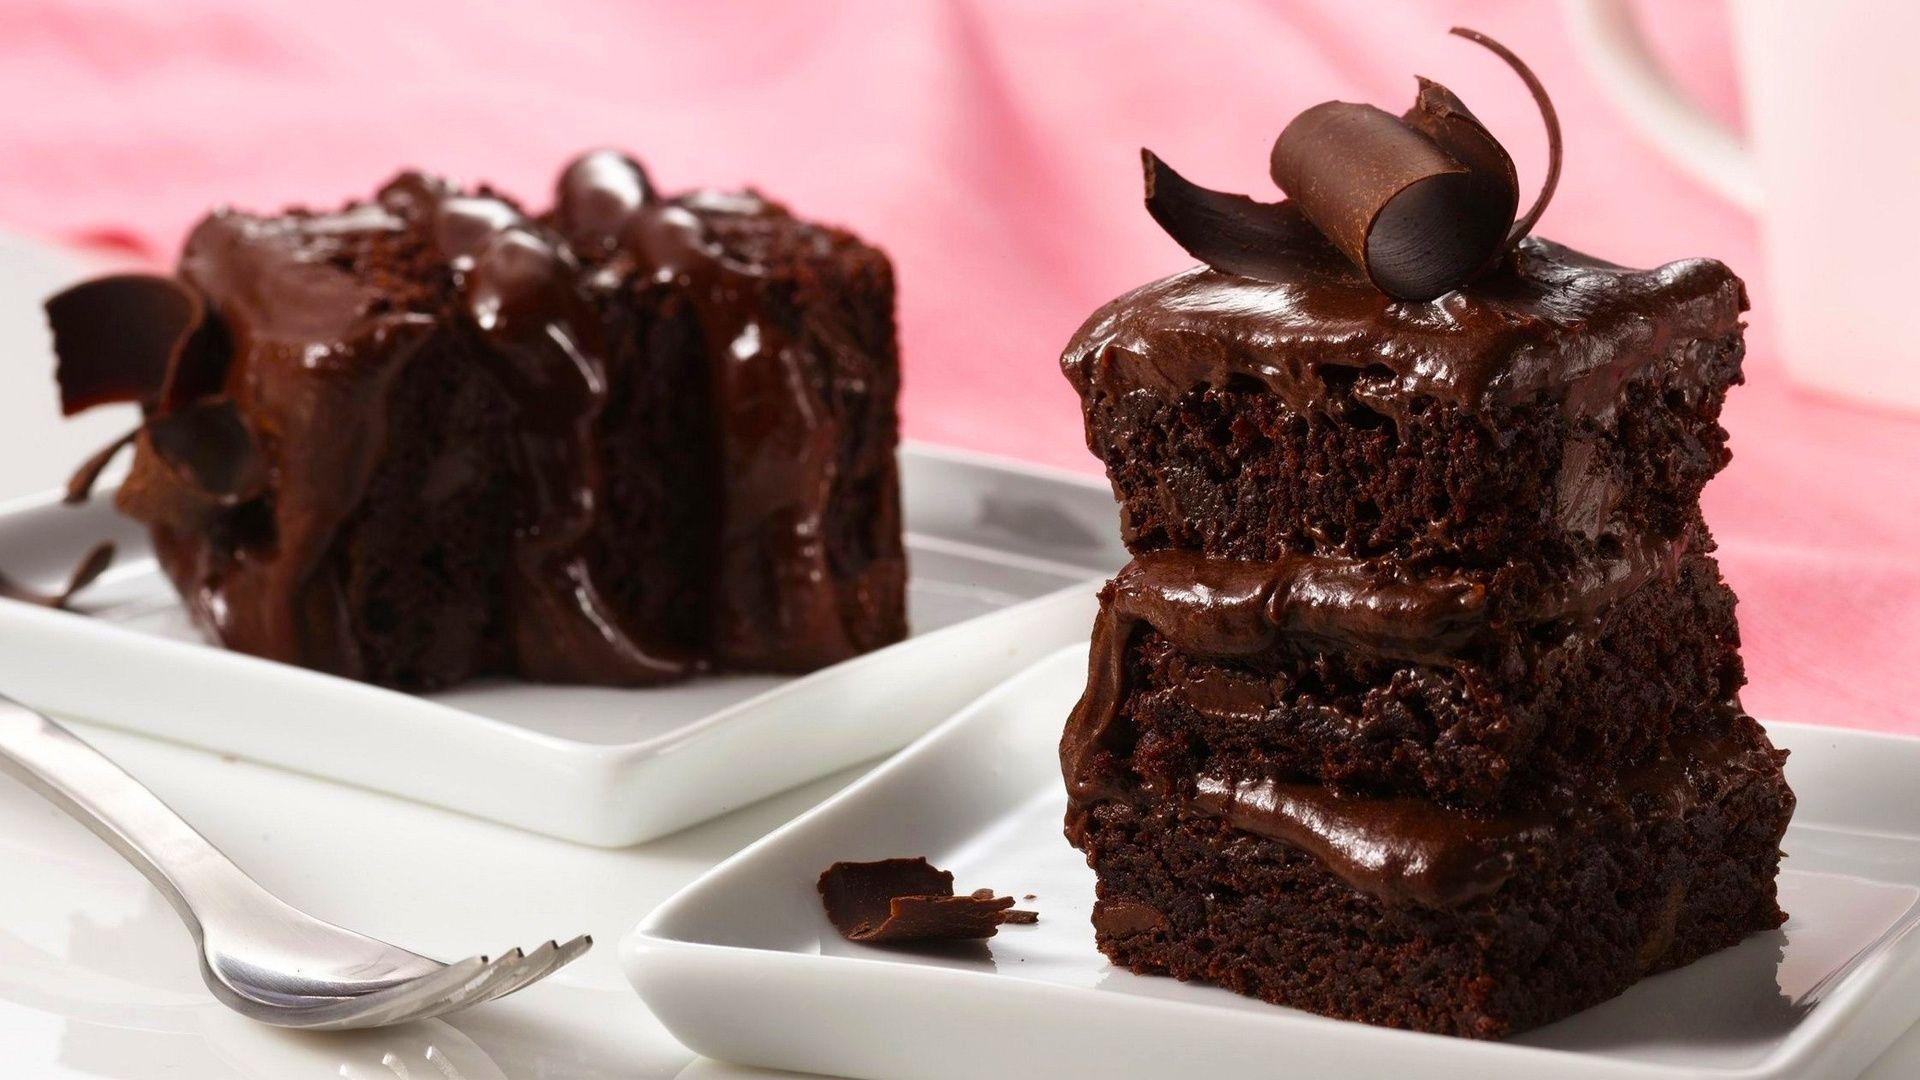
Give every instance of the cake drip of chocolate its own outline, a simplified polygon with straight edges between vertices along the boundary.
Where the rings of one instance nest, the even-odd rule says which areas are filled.
[[[628,627],[606,598],[586,544],[606,503],[605,459],[597,444],[597,422],[607,396],[606,347],[597,315],[576,286],[579,271],[572,254],[512,205],[496,197],[464,195],[418,174],[407,174],[380,192],[379,203],[414,219],[430,221],[435,246],[452,268],[463,321],[488,345],[495,380],[515,407],[517,497],[522,503],[507,599],[516,671],[533,679],[641,684],[679,678],[694,667],[693,658],[663,643],[645,641]]]
[[[716,653],[750,665],[770,631],[790,643],[807,643],[824,656],[857,652],[838,598],[818,585],[833,578],[823,513],[842,478],[840,423],[825,396],[831,390],[809,374],[783,311],[794,310],[789,298],[769,294],[770,275],[749,242],[734,242],[785,211],[754,193],[697,192],[660,200],[641,167],[625,155],[604,151],[583,156],[565,171],[558,186],[555,224],[582,251],[604,259],[590,281],[599,290],[670,288],[687,299],[698,321],[716,442],[717,574],[723,579],[753,581],[772,573],[782,580],[754,593],[722,591],[713,614]],[[810,329],[850,349],[857,348],[852,332],[821,322]],[[777,597],[779,606],[769,614],[766,598]]]

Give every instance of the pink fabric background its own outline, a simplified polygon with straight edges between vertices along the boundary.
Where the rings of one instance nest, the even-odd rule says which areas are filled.
[[[1482,28],[1526,55],[1552,89],[1568,131],[1565,179],[1541,232],[1618,261],[1645,264],[1701,253],[1722,257],[1748,278],[1754,301],[1748,383],[1727,410],[1737,458],[1706,496],[1727,573],[1741,594],[1752,709],[1760,716],[1920,733],[1920,705],[1905,691],[1920,659],[1920,576],[1912,538],[1920,521],[1920,420],[1818,401],[1784,384],[1772,352],[1769,300],[1750,221],[1650,153],[1612,112],[1574,56],[1557,5],[1511,0],[1448,3],[1215,0],[1205,3],[1055,2],[636,4],[613,0],[557,0],[525,5],[367,0],[314,4],[170,0],[165,4],[0,0],[0,224],[69,241],[132,245],[164,259],[191,220],[218,201],[260,209],[364,194],[403,163],[491,182],[540,204],[559,164],[580,148],[609,143],[636,151],[664,186],[758,184],[809,215],[848,224],[891,251],[900,271],[909,435],[1090,471],[1072,399],[1054,361],[1081,318],[1113,295],[1189,262],[1141,211],[1136,148],[1148,144],[1201,183],[1266,194],[1265,153],[1278,128],[1300,108],[1333,97],[1403,108],[1417,71],[1449,82],[1515,150],[1528,190],[1538,180],[1543,141],[1529,100],[1497,60],[1443,32],[1455,22]],[[1719,4],[1667,4],[1649,12],[1653,33],[1686,82],[1732,119],[1738,98]]]

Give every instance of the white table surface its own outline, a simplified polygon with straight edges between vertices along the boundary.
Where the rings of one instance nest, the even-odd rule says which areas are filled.
[[[317,914],[431,954],[452,957],[588,931],[598,943],[592,952],[558,976],[513,998],[470,1011],[421,1036],[439,1039],[449,1075],[578,1080],[601,1077],[743,1078],[779,1075],[694,1058],[657,1024],[617,971],[614,946],[645,912],[705,869],[851,781],[861,770],[846,772],[660,841],[616,852],[578,846],[362,790],[119,732],[82,728],[82,733],[164,797],[268,886]],[[198,1041],[77,1020],[49,1002],[84,989],[92,966],[39,972],[35,986],[0,975],[0,1075],[24,1078],[260,1077],[264,1080],[399,1075],[365,1035],[295,1035],[237,1021]],[[59,419],[37,300],[76,271],[70,257],[0,233],[0,500],[58,485],[75,462],[130,425],[130,413]],[[139,876],[128,868],[101,883],[131,915],[118,926],[126,975],[212,1004],[197,978],[186,933]],[[1872,1080],[1920,1077],[1920,1027],[1914,1028],[1865,1075]],[[474,941],[435,920],[437,910],[477,911],[499,940]],[[413,839],[418,854],[368,856],[360,837],[373,829]],[[70,829],[76,849],[99,843],[76,825]],[[24,799],[4,800],[18,814]]]

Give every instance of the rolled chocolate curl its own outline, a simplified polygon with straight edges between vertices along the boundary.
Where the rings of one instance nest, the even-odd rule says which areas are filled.
[[[1307,218],[1383,292],[1403,300],[1428,301],[1462,285],[1502,250],[1519,199],[1513,166],[1504,151],[1446,88],[1422,79],[1421,97],[1405,119],[1365,104],[1329,102],[1308,109],[1293,120],[1275,142],[1269,161],[1273,179]]]

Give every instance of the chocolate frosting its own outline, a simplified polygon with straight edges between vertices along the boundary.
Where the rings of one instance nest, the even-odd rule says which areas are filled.
[[[1577,782],[1550,792],[1539,804],[1521,811],[1494,813],[1451,808],[1421,798],[1357,796],[1320,783],[1208,775],[1197,778],[1189,805],[1194,811],[1219,818],[1234,828],[1280,842],[1308,854],[1351,887],[1393,905],[1448,909],[1496,891],[1520,868],[1529,850],[1550,840],[1555,830],[1574,826],[1628,800],[1641,799],[1658,815],[1680,817],[1699,797],[1698,775],[1717,773],[1730,764],[1765,751],[1741,735],[1743,722],[1734,722],[1726,735],[1684,737],[1661,756],[1624,772],[1611,784]]]
[[[604,150],[584,156],[567,169],[558,186],[555,223],[589,259],[600,260],[590,284],[600,290],[670,288],[690,302],[703,339],[719,457],[716,498],[720,527],[717,574],[724,581],[771,581],[766,588],[720,591],[714,614],[715,650],[726,662],[755,667],[769,637],[813,650],[822,660],[858,653],[835,591],[824,586],[837,577],[828,557],[825,513],[843,479],[838,415],[781,312],[793,306],[770,292],[775,275],[754,243],[757,231],[788,216],[783,208],[754,193],[698,191],[661,201],[636,161]],[[859,348],[854,333],[826,323],[826,313],[815,309],[813,330],[850,349]]]
[[[1427,302],[1398,302],[1377,290],[1295,210],[1284,238],[1290,250],[1282,280],[1260,281],[1199,267],[1147,285],[1108,303],[1086,321],[1063,353],[1062,369],[1084,399],[1098,389],[1117,398],[1139,388],[1170,398],[1200,387],[1262,386],[1301,413],[1324,409],[1335,395],[1326,374],[1359,372],[1350,392],[1370,408],[1398,421],[1424,397],[1478,410],[1505,403],[1556,400],[1577,415],[1602,416],[1613,406],[1616,384],[1686,340],[1735,333],[1746,305],[1743,285],[1721,262],[1686,259],[1650,271],[1621,268],[1542,239],[1528,237],[1473,286]]]
[[[1350,886],[1393,904],[1448,909],[1496,890],[1514,870],[1521,850],[1544,837],[1553,826],[1555,816],[1541,811],[1508,815],[1480,815],[1413,798],[1370,798],[1347,795],[1321,784],[1204,776],[1197,779],[1192,804],[1199,811],[1219,817],[1235,828],[1281,842],[1310,855]]]

